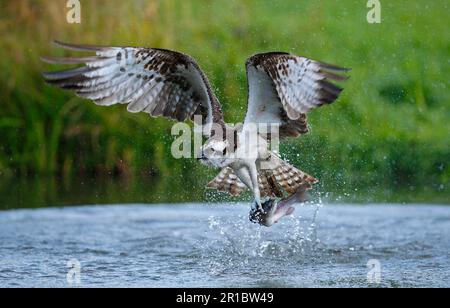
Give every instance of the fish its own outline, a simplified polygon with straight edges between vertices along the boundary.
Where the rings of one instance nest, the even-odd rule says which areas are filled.
[[[301,189],[295,193],[283,199],[270,198],[266,200],[262,203],[262,209],[256,208],[251,210],[249,216],[250,221],[266,227],[270,227],[279,222],[282,217],[289,216],[295,211],[294,205],[298,203],[302,203],[307,201],[308,197],[305,190]]]

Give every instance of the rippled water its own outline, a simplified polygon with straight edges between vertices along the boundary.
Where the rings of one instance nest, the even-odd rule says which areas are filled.
[[[381,287],[450,287],[450,240],[450,207],[443,206],[383,205],[366,206],[306,205],[297,207],[296,215],[269,229],[250,224],[247,220],[248,205],[197,205],[138,205],[78,207],[55,209],[0,211],[0,287],[69,287],[66,277],[68,271],[67,262],[73,258],[81,263],[81,286],[88,287],[312,287],[355,287],[378,286],[369,283],[367,262],[372,259],[379,260],[381,268]]]

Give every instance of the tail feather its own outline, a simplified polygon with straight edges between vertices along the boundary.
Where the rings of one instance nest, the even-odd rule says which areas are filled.
[[[207,185],[208,188],[215,189],[219,191],[228,193],[233,196],[239,196],[247,188],[239,179],[234,172],[232,168],[226,167]]]
[[[318,180],[293,166],[288,163],[277,156],[272,155],[271,160],[271,167],[267,169],[263,169],[259,171],[259,186],[262,199],[263,197],[275,198],[273,197],[283,198],[287,195],[290,196],[296,193],[305,191],[312,188],[312,185],[318,182]],[[233,196],[239,196],[247,189],[246,185],[241,181],[230,167],[225,167],[207,186],[208,188],[215,189],[221,192],[228,193]]]
[[[298,169],[287,162],[278,157],[273,155],[271,158],[273,162],[272,167],[273,168],[265,169],[263,173],[267,179],[268,178],[271,185],[271,191],[284,191],[290,195],[294,194],[299,191],[305,191],[312,188],[312,185],[318,182],[318,180],[312,176]],[[279,196],[278,194],[275,195]]]
[[[307,189],[312,188],[312,185],[318,182],[318,180],[300,170],[285,162],[284,164],[277,169],[273,170],[272,177],[273,181],[279,185],[290,195],[296,193],[300,188]]]
[[[246,185],[240,180],[231,168],[226,167],[210,182],[208,183],[207,188],[214,189],[218,190],[218,191],[230,194],[232,196],[238,196],[248,189]],[[264,173],[260,173],[259,178],[259,184],[260,192],[262,197],[283,197],[284,195],[282,191],[275,185],[272,177],[267,177]]]

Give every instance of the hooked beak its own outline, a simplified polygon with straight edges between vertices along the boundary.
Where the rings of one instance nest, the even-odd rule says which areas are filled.
[[[197,159],[198,161],[202,161],[206,160],[206,156],[204,154],[203,149],[199,154],[198,156],[197,154]]]

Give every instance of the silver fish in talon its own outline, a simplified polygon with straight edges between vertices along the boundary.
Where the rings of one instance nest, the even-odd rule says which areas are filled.
[[[275,224],[279,222],[282,217],[291,215],[295,209],[294,205],[297,203],[301,203],[307,200],[306,192],[302,190],[284,199],[280,199],[277,203],[277,199],[272,198],[267,200],[262,203],[263,211],[257,208],[253,208],[250,212],[250,221],[259,224],[263,226],[270,227]]]

